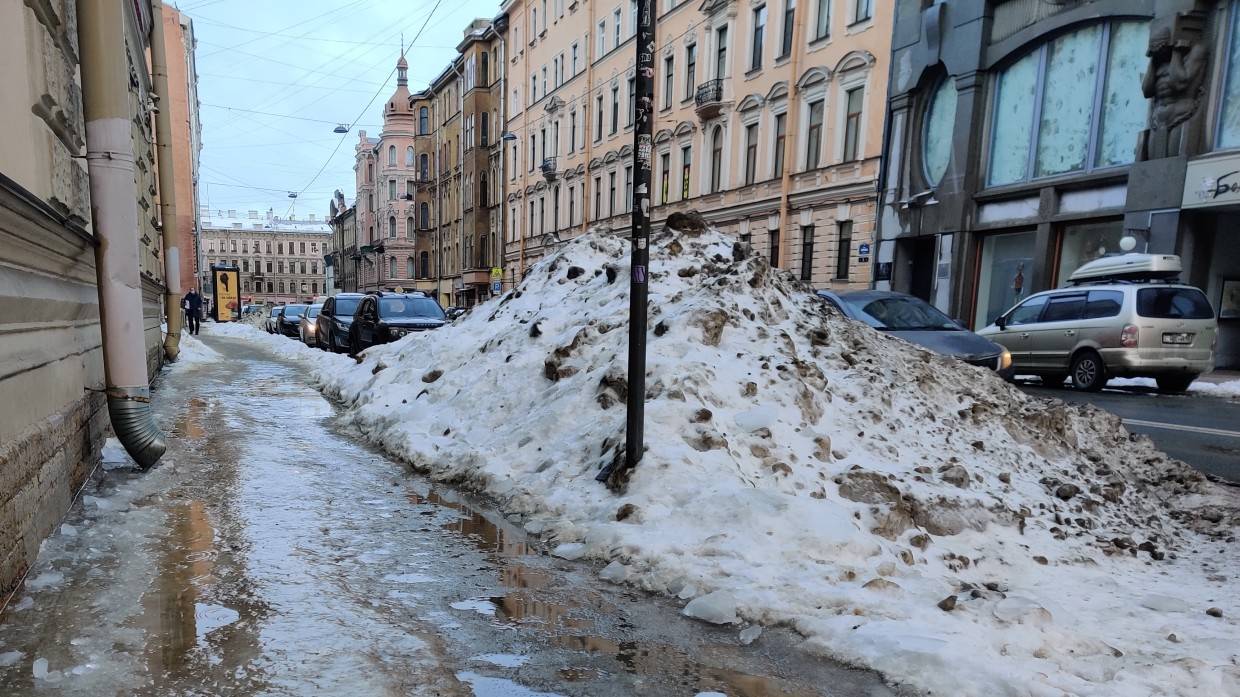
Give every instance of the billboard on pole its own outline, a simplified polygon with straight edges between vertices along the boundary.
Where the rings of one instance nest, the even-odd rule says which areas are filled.
[[[211,270],[214,282],[212,304],[213,317],[217,322],[236,321],[240,319],[241,306],[240,301],[240,292],[239,269],[234,266],[220,266],[212,265]]]

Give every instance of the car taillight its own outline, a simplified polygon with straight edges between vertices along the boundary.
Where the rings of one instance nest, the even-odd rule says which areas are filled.
[[[1122,330],[1120,340],[1121,345],[1126,348],[1137,348],[1139,340],[1139,330],[1136,325],[1128,324]]]

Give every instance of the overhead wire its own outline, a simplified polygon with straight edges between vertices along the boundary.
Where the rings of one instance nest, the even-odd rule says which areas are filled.
[[[367,0],[352,0],[352,1],[336,7],[304,20],[276,31],[284,32],[324,17],[344,11],[360,4]],[[201,58],[205,58],[218,53],[239,48],[261,40],[263,36],[257,36],[243,42],[208,53],[204,54]],[[308,35],[313,32],[307,32],[304,34],[295,38],[301,38]]]

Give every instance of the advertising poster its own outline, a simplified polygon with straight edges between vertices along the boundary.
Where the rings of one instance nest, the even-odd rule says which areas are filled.
[[[240,307],[239,271],[234,267],[218,267],[212,266],[212,271],[214,278],[214,296],[212,306],[215,311],[215,319],[220,322],[240,320]]]

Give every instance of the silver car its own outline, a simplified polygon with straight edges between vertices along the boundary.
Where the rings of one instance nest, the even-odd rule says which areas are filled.
[[[301,341],[308,346],[313,347],[317,347],[317,318],[321,311],[323,306],[322,304],[314,304],[309,306],[299,320],[299,336]]]
[[[1111,377],[1149,377],[1155,379],[1161,392],[1183,393],[1198,376],[1213,370],[1218,325],[1210,303],[1201,290],[1190,286],[1156,281],[1151,283],[1120,282],[1082,285],[1034,294],[998,318],[995,323],[977,332],[1010,350],[1016,374],[1039,375],[1046,383],[1058,385],[1070,377],[1074,388],[1087,391],[1101,390]]]

